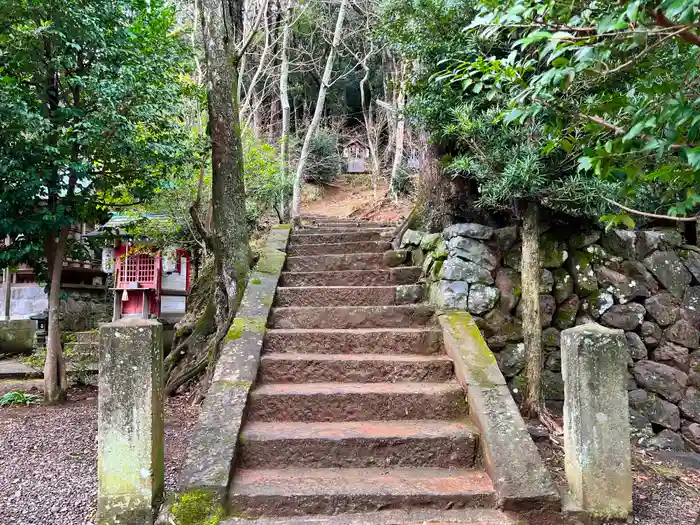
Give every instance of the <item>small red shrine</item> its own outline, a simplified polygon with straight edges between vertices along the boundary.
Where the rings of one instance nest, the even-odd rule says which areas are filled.
[[[126,317],[156,318],[176,322],[184,315],[191,286],[191,253],[183,247],[173,246],[161,251],[150,245],[147,239],[134,240],[122,234],[116,237],[113,247],[103,248],[102,267],[104,273],[114,273],[114,320]],[[124,226],[122,217],[116,215],[102,229]]]

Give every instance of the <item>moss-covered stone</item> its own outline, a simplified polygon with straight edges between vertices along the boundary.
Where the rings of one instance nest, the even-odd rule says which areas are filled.
[[[430,252],[437,248],[440,243],[444,244],[441,234],[437,233],[432,234],[426,234],[422,239],[420,243],[420,248],[425,252]]]
[[[408,254],[407,250],[389,250],[383,253],[382,262],[384,266],[390,267],[394,267],[398,266],[402,264],[406,261]]]
[[[271,228],[271,230],[288,230],[288,231],[292,229],[292,225],[290,224],[279,224],[277,225],[273,225]]]
[[[567,259],[569,255],[566,244],[562,241],[545,234],[542,237],[540,243],[540,265],[545,268],[557,268],[562,266]]]
[[[252,279],[251,282],[251,284],[255,285],[259,285],[262,284],[262,280],[260,279]]]
[[[432,266],[429,277],[430,277],[430,280],[436,281],[441,279],[443,265],[445,261],[437,260]]]
[[[571,254],[568,263],[568,269],[573,278],[576,293],[581,297],[586,297],[590,295],[598,289],[598,284],[596,276],[591,264],[591,255],[580,251],[576,251]]]
[[[260,273],[269,274],[275,274],[281,271],[286,258],[286,254],[276,249],[266,248],[261,254],[260,258],[254,269]]]
[[[176,521],[177,525],[219,525],[224,518],[224,511],[215,492],[200,490],[194,490],[180,494],[170,508],[170,512]]]
[[[242,317],[236,317],[233,322],[226,336],[226,340],[231,340],[240,339],[244,331],[249,331],[264,334],[266,331],[266,319],[259,317],[252,317],[248,318]]]
[[[450,356],[457,357],[455,364],[456,373],[460,381],[466,384],[486,388],[500,386],[505,384],[494,355],[485,342],[481,333],[470,314],[466,312],[458,312],[454,311],[444,313],[439,317],[444,333],[445,344],[451,346]]]

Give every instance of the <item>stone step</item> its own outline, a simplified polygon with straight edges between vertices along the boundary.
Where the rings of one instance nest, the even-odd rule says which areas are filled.
[[[282,517],[262,518],[255,520],[254,525],[526,525],[524,521],[494,509],[471,508],[456,510],[422,509],[398,510],[383,510],[367,513],[352,513],[333,515],[310,515],[302,517]],[[250,520],[243,518],[232,518],[225,521],[220,525],[251,525]]]
[[[367,221],[347,219],[348,220],[336,219],[334,220],[322,220],[308,221],[304,224],[302,224],[302,228],[322,227],[329,228],[357,227],[380,228],[394,228],[397,226],[393,223],[385,222]]]
[[[256,387],[249,395],[248,421],[349,421],[431,419],[458,420],[467,415],[464,392],[455,381],[441,383],[410,382],[406,383],[318,383],[296,384],[263,384]]]
[[[385,234],[391,237],[395,228],[389,227],[380,227],[352,226],[353,225],[345,226],[330,227],[323,225],[317,226],[295,228],[294,233],[299,235],[308,234],[338,234],[361,233],[376,233]]]
[[[391,249],[391,243],[388,241],[362,241],[358,242],[333,243],[325,244],[305,244],[289,246],[287,250],[288,256],[300,256],[323,255],[357,253],[382,253]]]
[[[390,241],[392,236],[392,230],[383,230],[363,231],[357,231],[345,233],[291,233],[289,245],[316,244],[352,242],[369,241]]]
[[[315,514],[336,514],[346,512],[364,512],[382,509],[402,509],[414,507],[441,509],[449,508],[490,507],[495,504],[495,495],[491,481],[485,473],[477,470],[457,469],[413,468],[317,469],[287,468],[283,469],[241,469],[236,471],[229,493],[230,513],[251,516],[281,516]]]
[[[291,256],[287,258],[285,266],[286,271],[302,272],[317,271],[360,270],[379,269],[386,268],[383,259],[383,253],[369,253],[335,254],[325,255],[303,256]]]
[[[361,241],[359,242],[342,242],[326,244],[300,244],[287,247],[287,256],[292,257],[302,255],[329,255],[347,253],[383,253],[388,250],[392,250],[390,241]]]
[[[448,380],[453,377],[453,362],[446,356],[359,354],[342,354],[279,353],[263,355],[260,364],[259,379],[263,383],[360,382],[364,383],[414,381],[439,382]]]
[[[81,343],[92,343],[99,344],[99,331],[96,330],[92,331],[75,332],[74,334],[76,342]]]
[[[396,286],[370,286],[366,287],[344,286],[322,287],[278,287],[276,294],[275,305],[280,307],[289,306],[350,306],[395,305]]]
[[[70,357],[77,358],[92,358],[93,361],[97,361],[99,357],[99,342],[68,342],[64,344],[64,350]]]
[[[269,326],[273,328],[372,328],[404,328],[424,326],[430,322],[434,313],[434,309],[426,305],[401,305],[399,306],[358,306],[336,307],[285,307],[273,308],[270,313]]]
[[[245,425],[241,434],[241,468],[281,468],[304,467],[326,468],[407,467],[469,468],[474,466],[478,449],[478,432],[470,423],[424,420],[410,421],[382,421],[309,423],[303,422],[252,422]]]
[[[398,329],[372,328],[370,329],[273,329],[266,332],[263,349],[267,353],[279,352],[300,353],[307,352],[317,354],[415,354],[426,355],[443,354],[442,330],[430,328],[402,328]]]
[[[279,286],[289,287],[300,286],[362,286],[393,285],[414,284],[421,276],[421,267],[412,266],[410,267],[400,267],[381,270],[350,270],[326,272],[283,272]]]

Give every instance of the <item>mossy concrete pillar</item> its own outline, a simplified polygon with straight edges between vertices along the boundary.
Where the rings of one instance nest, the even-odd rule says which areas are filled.
[[[163,369],[162,326],[155,320],[130,318],[103,325],[100,330],[98,425],[98,507],[97,516],[99,525],[152,525],[154,509],[162,497],[164,485]]]
[[[611,329],[592,323],[561,331],[562,371],[565,384],[564,419],[565,457],[565,470],[570,490],[575,502],[584,512],[598,518],[627,518],[632,513],[632,484],[629,415],[626,372],[628,353],[624,331]]]

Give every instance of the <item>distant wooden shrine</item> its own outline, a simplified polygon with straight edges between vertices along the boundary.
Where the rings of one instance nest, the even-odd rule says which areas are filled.
[[[364,173],[368,171],[366,168],[366,160],[369,156],[369,150],[360,140],[351,140],[343,149],[343,156],[346,161],[345,168],[345,173]]]

